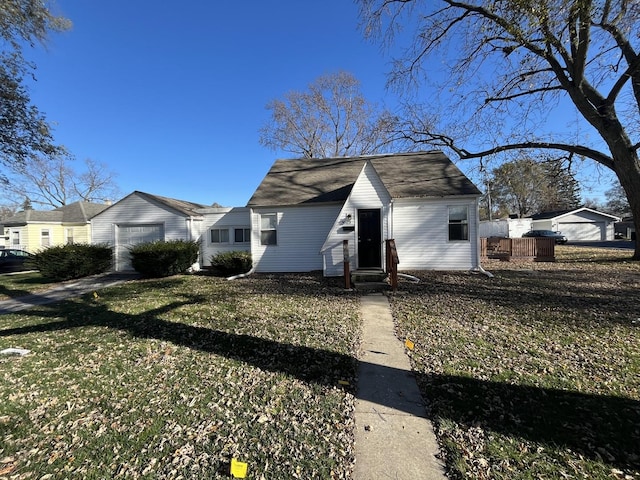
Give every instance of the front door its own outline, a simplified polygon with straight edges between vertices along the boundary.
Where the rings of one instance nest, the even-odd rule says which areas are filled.
[[[382,268],[381,255],[381,244],[382,240],[381,229],[381,214],[380,209],[362,209],[358,211],[358,268]]]

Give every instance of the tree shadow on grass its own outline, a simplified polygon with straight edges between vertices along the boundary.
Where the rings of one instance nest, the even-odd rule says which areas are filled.
[[[435,417],[448,418],[462,425],[476,425],[505,435],[568,448],[588,458],[602,461],[618,468],[640,470],[640,402],[627,398],[583,394],[575,392],[491,382],[456,376],[418,374],[417,379]],[[154,339],[251,364],[263,370],[287,374],[306,382],[346,389],[357,395],[354,385],[339,385],[345,375],[354,375],[359,362],[351,356],[324,349],[284,343],[251,335],[241,334],[165,320],[161,316],[183,306],[205,301],[204,296],[182,295],[168,304],[133,315],[112,311],[98,301],[62,301],[54,307],[27,310],[20,315],[52,319],[52,321],[0,330],[0,338],[36,333],[54,332],[87,327],[103,327],[123,331],[136,338]],[[416,404],[395,403],[378,396],[364,399],[416,415]],[[368,363],[379,377],[406,376],[410,372]]]
[[[192,325],[165,320],[161,316],[181,307],[210,301],[210,297],[195,295],[183,295],[182,298],[165,305],[136,314],[126,314],[109,310],[103,303],[86,300],[81,302],[61,301],[53,307],[44,308],[34,308],[21,312],[21,316],[32,316],[40,318],[53,318],[53,321],[0,330],[0,338],[26,334],[62,331],[87,327],[103,327],[120,330],[134,337],[164,341],[196,350],[252,364],[264,370],[284,372],[306,381],[329,385],[337,385],[345,371],[355,372],[356,360],[350,356],[326,350],[283,343],[251,335],[231,333],[213,328]]]
[[[445,418],[466,426],[476,426],[508,436],[567,448],[587,458],[602,461],[618,468],[640,471],[640,402],[629,398],[584,394],[577,392],[485,381],[467,377],[444,375],[423,375],[418,375],[418,381],[429,400],[433,417]]]

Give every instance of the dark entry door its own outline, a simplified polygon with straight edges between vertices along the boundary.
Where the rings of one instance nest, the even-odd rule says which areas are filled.
[[[380,209],[363,209],[358,211],[358,268],[382,268],[381,257],[381,214]]]

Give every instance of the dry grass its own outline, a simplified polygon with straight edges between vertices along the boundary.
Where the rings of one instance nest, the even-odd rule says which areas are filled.
[[[72,301],[0,317],[0,348],[19,346],[34,351],[26,357],[0,358],[0,478],[229,478],[229,460],[234,457],[249,463],[249,478],[348,478],[353,468],[353,413],[356,360],[360,325],[357,297],[341,291],[341,281],[332,282],[315,275],[257,276],[234,283],[198,275],[132,282]],[[559,478],[640,479],[640,264],[624,260],[629,252],[595,250],[559,246],[557,263],[486,263],[495,278],[465,273],[420,272],[421,284],[404,283],[391,300],[399,337],[413,340],[412,362],[432,417],[451,479],[554,479]]]
[[[353,391],[356,363],[354,359],[360,326],[356,297],[328,284],[320,276],[258,277],[235,282],[200,276],[184,276],[152,281],[134,281],[74,300],[0,317],[0,347],[24,347],[34,352],[24,357],[0,358],[0,478],[229,478],[229,462],[234,457],[249,464],[249,478],[348,478],[353,465],[352,438]]]
[[[404,284],[392,301],[400,338],[408,337],[417,344],[411,356],[424,395],[429,404],[451,478],[627,478],[640,478],[640,264],[626,260],[631,253],[565,246],[558,248],[557,263],[523,263],[491,262],[485,265],[495,278],[463,273],[416,273],[423,281],[417,285]]]

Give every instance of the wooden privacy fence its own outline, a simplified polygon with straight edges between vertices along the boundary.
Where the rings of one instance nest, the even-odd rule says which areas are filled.
[[[541,262],[551,262],[555,261],[555,240],[551,238],[508,238],[490,237],[488,238],[481,238],[481,257],[497,259],[508,261],[512,259],[524,259]]]

